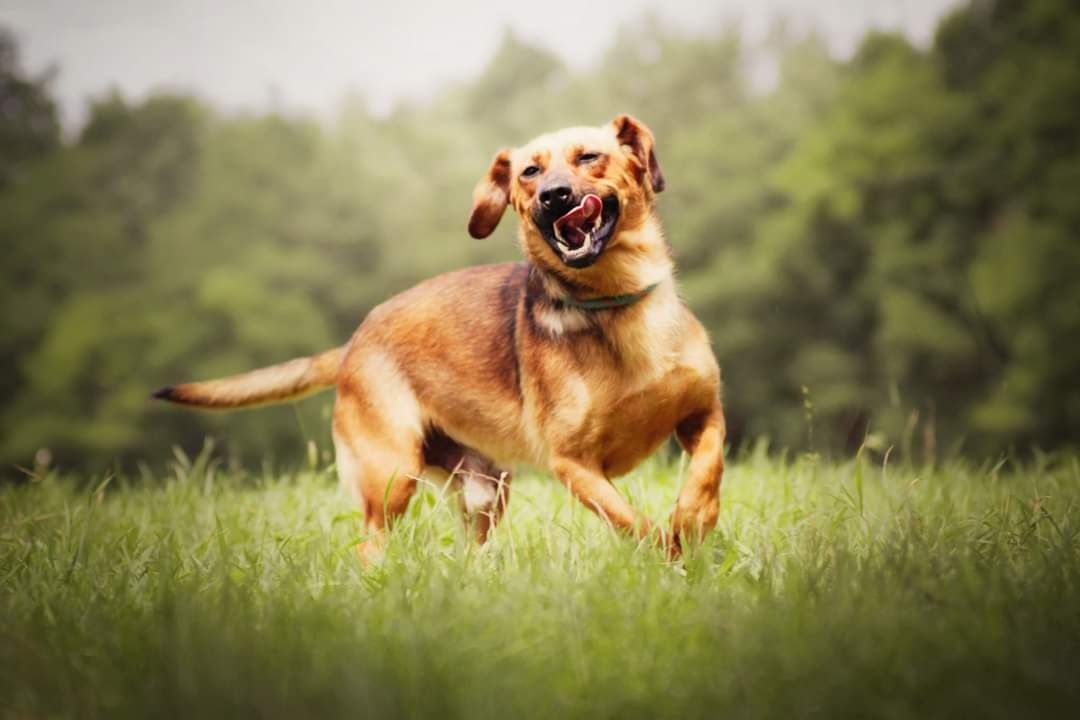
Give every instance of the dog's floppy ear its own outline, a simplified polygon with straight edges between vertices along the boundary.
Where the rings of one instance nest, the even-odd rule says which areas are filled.
[[[496,154],[486,174],[476,186],[473,193],[473,206],[468,225],[468,231],[471,236],[478,239],[486,238],[495,230],[508,204],[510,184],[510,149],[503,149]]]
[[[654,136],[647,126],[629,115],[624,114],[616,117],[612,123],[616,138],[620,145],[628,147],[638,162],[640,169],[647,171],[654,192],[659,193],[665,188],[665,180],[656,158],[654,146]]]

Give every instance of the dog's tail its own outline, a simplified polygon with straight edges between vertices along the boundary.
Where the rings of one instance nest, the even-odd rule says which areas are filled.
[[[153,397],[180,404],[209,409],[229,409],[259,406],[295,399],[334,386],[345,348],[336,348],[313,356],[294,359],[283,363],[224,378],[164,387],[153,393]]]

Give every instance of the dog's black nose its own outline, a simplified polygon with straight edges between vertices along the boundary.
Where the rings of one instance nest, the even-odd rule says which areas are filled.
[[[543,188],[539,194],[540,205],[547,211],[555,211],[560,213],[570,210],[572,206],[572,190],[569,185],[560,183]]]

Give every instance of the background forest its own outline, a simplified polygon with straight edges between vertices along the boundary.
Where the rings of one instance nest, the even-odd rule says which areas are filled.
[[[869,34],[850,61],[832,60],[819,38],[776,30],[767,46],[749,53],[733,31],[686,37],[647,18],[624,28],[597,68],[579,73],[509,34],[483,74],[426,102],[378,115],[351,101],[331,123],[289,114],[226,115],[190,97],[162,94],[134,103],[116,93],[95,101],[86,124],[70,138],[61,133],[47,78],[23,71],[14,35],[0,34],[0,459],[6,475],[41,462],[88,468],[164,458],[172,444],[196,451],[207,435],[217,437],[238,462],[290,461],[328,449],[330,395],[288,406],[226,416],[181,411],[147,400],[160,384],[237,372],[341,344],[376,303],[426,277],[464,265],[519,258],[511,221],[485,242],[470,240],[464,230],[472,187],[497,149],[559,125],[603,123],[619,112],[631,112],[653,127],[668,186],[658,205],[689,304],[708,327],[727,382],[726,401],[733,444],[768,438],[773,447],[840,454],[867,444],[924,459],[956,451],[978,454],[1071,444],[1080,434],[1080,14],[1074,0],[976,0],[944,19],[930,48],[916,48],[900,35]],[[755,90],[747,69],[753,63],[776,61],[778,81],[770,91]]]

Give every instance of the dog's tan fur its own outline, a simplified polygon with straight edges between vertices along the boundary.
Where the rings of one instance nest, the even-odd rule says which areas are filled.
[[[404,512],[425,465],[453,472],[464,491],[462,506],[474,516],[477,539],[484,541],[509,499],[509,475],[500,469],[520,460],[547,467],[589,508],[620,530],[641,538],[652,533],[675,556],[688,537],[699,538],[716,525],[725,433],[718,369],[704,329],[677,297],[670,254],[654,212],[654,194],[664,187],[650,131],[634,118],[623,116],[600,128],[572,128],[539,137],[519,149],[500,151],[476,189],[468,231],[478,238],[491,234],[508,205],[520,216],[519,238],[528,262],[474,267],[432,278],[374,308],[344,348],[231,378],[165,388],[158,397],[203,407],[237,407],[281,400],[334,384],[338,390],[332,428],[340,478],[362,503],[369,537],[358,549],[365,560],[381,550],[388,526]],[[576,191],[618,196],[621,213],[609,243],[597,262],[583,269],[568,268],[544,240],[533,219],[539,178],[554,171],[570,176]],[[673,433],[691,456],[688,478],[678,498],[669,530],[653,529],[614,488],[609,479],[630,471]],[[630,306],[584,311],[560,302],[638,293],[655,284],[656,288]],[[599,153],[599,159],[584,164],[575,160],[584,152]],[[522,177],[523,168],[535,164],[542,170],[534,177]]]

